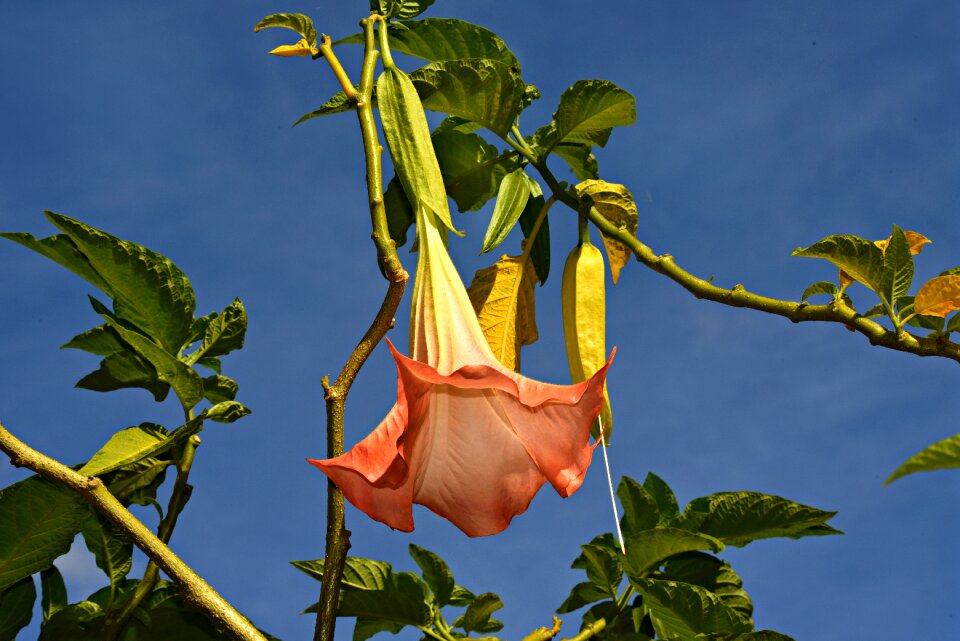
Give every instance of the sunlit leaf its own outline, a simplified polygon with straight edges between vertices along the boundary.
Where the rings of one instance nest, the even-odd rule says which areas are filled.
[[[535,318],[535,302],[534,285],[537,278],[530,261],[522,261],[522,257],[504,255],[497,263],[476,272],[468,289],[468,293],[484,334],[498,360],[505,366],[518,371],[520,367],[520,347],[534,343],[539,338]]]
[[[957,468],[960,468],[960,433],[935,443],[916,454],[902,464],[884,483],[888,484],[904,476],[918,472]]]
[[[947,275],[936,277],[926,282],[917,293],[914,302],[914,312],[921,315],[935,316],[944,318],[950,313],[960,309],[960,275]]]
[[[341,113],[352,110],[355,106],[355,102],[349,98],[343,90],[333,95],[333,96],[317,109],[302,116],[294,123],[294,127],[308,120],[323,116]],[[359,90],[359,85],[354,87]]]
[[[877,293],[892,307],[896,307],[898,300],[908,292],[914,273],[914,264],[912,254],[904,233],[899,227],[894,226],[894,230],[883,253],[883,275]]]
[[[301,14],[280,13],[271,15],[265,17],[254,27],[254,31],[258,32],[263,29],[276,27],[289,29],[294,31],[300,35],[306,47],[316,53],[317,36],[317,32],[310,18]]]
[[[654,501],[658,509],[660,523],[665,523],[679,515],[679,506],[676,498],[672,490],[666,482],[658,476],[652,472],[649,471],[643,483],[643,487],[647,493]]]
[[[523,168],[518,168],[504,177],[500,184],[496,202],[490,221],[482,243],[481,254],[491,251],[500,245],[516,224],[530,197],[530,182]]]
[[[202,354],[207,357],[221,356],[243,347],[248,320],[245,309],[240,299],[238,297],[220,313],[212,316],[206,327],[200,349]]]
[[[497,148],[491,145],[478,135],[453,129],[448,129],[433,134],[432,139],[447,195],[454,199],[460,212],[474,211],[484,206],[497,192],[501,182],[508,172],[508,166],[513,164],[512,159],[502,157]]]
[[[232,423],[251,413],[251,410],[239,402],[233,401],[224,401],[214,405],[206,411],[206,418],[221,423]]]
[[[638,211],[634,200],[628,189],[622,185],[607,182],[600,180],[588,180],[576,185],[576,192],[582,197],[589,197],[600,214],[612,224],[636,237],[638,226]],[[622,267],[627,264],[633,255],[632,250],[620,241],[601,233],[610,265],[612,281],[616,285]]]
[[[666,527],[657,528],[641,531],[627,536],[625,543],[627,552],[625,566],[628,574],[633,577],[640,577],[659,566],[669,557],[685,552],[705,550],[715,552],[722,551],[724,544],[713,537],[676,528]]]
[[[643,603],[650,614],[655,629],[660,637],[667,639],[678,639],[684,641],[697,641],[697,635],[703,633],[744,633],[752,631],[753,627],[749,620],[745,619],[733,608],[725,604],[719,596],[701,587],[685,583],[652,579],[631,578],[631,582],[636,590],[643,598]]]
[[[170,448],[180,439],[185,437],[186,433],[178,434],[174,440],[168,431],[159,425],[144,423],[144,424],[122,430],[113,435],[91,458],[78,472],[86,476],[99,476],[132,464],[145,458],[156,455]],[[199,430],[200,422],[195,420],[186,426],[186,430],[195,433]]]
[[[935,316],[925,315],[913,315],[915,311],[914,307],[915,297],[911,296],[902,296],[898,302],[898,313],[901,318],[908,317],[907,324],[911,326],[940,332],[944,330],[944,318]]]
[[[479,59],[436,61],[409,74],[423,102],[424,108],[464,118],[481,124],[500,136],[504,136],[509,130],[521,109],[525,86],[517,69],[496,60]],[[384,100],[380,91],[379,100]]]
[[[919,233],[907,230],[902,230],[911,254],[914,255],[921,253],[925,245],[932,242],[927,238]],[[874,241],[874,244],[884,252],[886,251],[892,236],[886,239]]]
[[[534,136],[534,144],[539,148],[541,157],[545,157],[560,142],[573,142],[604,146],[608,140],[613,127],[632,125],[636,119],[635,99],[631,94],[611,82],[602,80],[580,80],[570,87],[562,94],[551,124],[539,130]]]
[[[383,561],[350,556],[346,558],[341,581],[341,587],[362,590],[382,590],[388,585],[393,575],[391,565]],[[309,561],[290,561],[293,566],[317,580],[322,580],[324,568],[324,559]]]
[[[791,252],[793,256],[820,258],[826,259],[858,281],[875,291],[880,291],[884,273],[884,254],[874,243],[859,237],[850,235],[829,236],[807,248],[798,248]]]
[[[839,292],[839,289],[836,284],[828,281],[820,281],[807,287],[804,291],[800,299],[804,301],[815,295],[820,295],[824,294],[835,298]]]
[[[296,44],[290,45],[282,45],[277,47],[268,53],[281,57],[312,56],[316,51],[306,39],[301,39]]]

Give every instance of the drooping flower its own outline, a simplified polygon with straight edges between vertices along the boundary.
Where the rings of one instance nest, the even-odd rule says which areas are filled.
[[[403,356],[387,341],[398,368],[397,402],[378,427],[343,456],[325,460],[309,460],[340,488],[351,503],[371,517],[401,531],[413,531],[412,503],[421,504],[447,519],[471,537],[498,533],[508,526],[513,517],[525,511],[537,491],[547,482],[564,498],[580,488],[594,449],[589,443],[590,427],[602,407],[604,380],[609,363],[588,380],[574,385],[551,385],[527,378],[499,364],[486,342],[465,288],[445,248],[434,215],[427,210],[418,211],[419,258],[413,297],[410,348],[412,359]]]

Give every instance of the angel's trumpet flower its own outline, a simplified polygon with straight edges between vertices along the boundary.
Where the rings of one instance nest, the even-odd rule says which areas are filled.
[[[471,536],[491,535],[506,529],[513,517],[525,511],[539,488],[548,481],[563,498],[579,489],[591,460],[590,429],[601,409],[607,364],[588,380],[574,385],[552,385],[526,378],[498,363],[485,339],[465,289],[446,250],[433,214],[427,210],[418,211],[419,257],[413,300],[410,345],[412,359],[403,356],[388,342],[398,368],[397,402],[378,427],[343,456],[325,460],[310,460],[338,486],[350,502],[372,518],[398,530],[413,531],[412,503],[424,505]]]

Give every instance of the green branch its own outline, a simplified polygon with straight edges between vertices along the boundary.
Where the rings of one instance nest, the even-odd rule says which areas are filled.
[[[688,272],[676,264],[673,256],[668,254],[659,255],[627,231],[618,227],[603,217],[592,205],[582,213],[603,233],[627,246],[644,266],[673,280],[696,297],[730,306],[747,308],[785,317],[794,322],[835,322],[863,335],[874,345],[927,357],[943,357],[960,363],[960,344],[949,341],[944,336],[918,337],[905,331],[892,331],[858,313],[852,308],[834,301],[825,305],[812,305],[808,303],[771,298],[750,292],[740,283],[729,289],[721,288]],[[575,194],[563,189],[543,161],[535,165],[554,195],[565,204],[579,212],[582,204]]]
[[[249,620],[244,617],[186,564],[158,537],[124,507],[107,489],[99,478],[84,476],[59,462],[29,447],[0,425],[0,450],[8,455],[13,465],[30,469],[45,478],[75,492],[92,505],[95,510],[118,527],[179,586],[183,599],[199,608],[206,616],[237,639],[243,641],[267,641]]]

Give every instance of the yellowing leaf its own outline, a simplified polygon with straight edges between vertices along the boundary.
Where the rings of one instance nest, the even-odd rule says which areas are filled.
[[[916,232],[904,230],[904,233],[912,255],[918,254],[922,252],[925,244],[933,242],[923,235]],[[874,241],[874,244],[885,253],[891,238],[889,237],[886,239]]]
[[[838,278],[841,292],[855,282],[857,282],[855,278],[846,273],[843,269],[839,269],[839,273]]]
[[[498,262],[491,266],[477,271],[467,291],[479,320],[482,331],[496,358],[505,366],[520,371],[520,347],[534,343],[539,338],[535,318],[535,299],[534,288],[537,278],[531,263],[520,256],[503,255]]]
[[[936,277],[925,283],[918,292],[914,301],[914,312],[919,315],[935,316],[943,318],[951,312],[960,309],[960,275],[947,275]]]
[[[598,212],[611,223],[635,236],[638,228],[638,211],[633,197],[625,186],[598,180],[585,180],[575,187],[577,192],[582,198],[585,194],[591,197]],[[612,280],[615,285],[618,281],[620,270],[631,258],[632,252],[626,245],[615,239],[601,234],[610,265]]]
[[[311,56],[316,54],[317,50],[310,45],[306,39],[302,39],[293,45],[282,45],[270,51],[269,53],[275,55],[283,57],[304,56]]]

